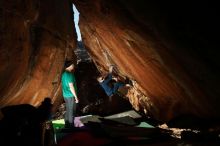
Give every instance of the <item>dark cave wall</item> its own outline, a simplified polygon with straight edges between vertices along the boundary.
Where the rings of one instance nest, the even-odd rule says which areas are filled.
[[[1,24],[0,55],[1,62],[0,69],[0,107],[12,104],[29,103],[33,105],[37,105],[47,96],[53,98],[53,101],[60,97],[60,88],[59,79],[65,57],[73,57],[73,53],[72,49],[75,44],[74,40],[75,36],[73,27],[71,3],[67,0],[60,1],[56,0],[51,1],[49,0],[43,1],[43,0],[7,1],[1,0],[0,13]]]

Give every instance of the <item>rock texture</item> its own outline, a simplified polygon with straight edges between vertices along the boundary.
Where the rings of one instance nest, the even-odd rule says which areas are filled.
[[[183,114],[190,114],[202,117],[212,117],[219,116],[218,112],[219,108],[217,104],[219,93],[216,80],[219,82],[218,73],[213,65],[219,66],[219,62],[215,55],[216,43],[210,44],[213,48],[209,51],[209,40],[206,34],[210,36],[204,28],[202,30],[203,34],[199,34],[203,25],[207,27],[208,23],[201,20],[208,19],[215,21],[215,9],[206,4],[202,4],[202,6],[197,8],[193,3],[181,3],[185,8],[182,8],[177,4],[173,8],[167,3],[163,3],[141,1],[137,2],[129,1],[95,0],[97,1],[74,1],[80,9],[81,15],[80,25],[83,35],[83,39],[94,61],[101,72],[106,73],[109,64],[115,64],[119,73],[122,77],[126,76],[135,81],[134,89],[129,90],[128,97],[134,108],[139,111],[143,111],[147,114],[159,120],[166,121],[171,119],[176,116]],[[203,18],[202,8],[212,9],[212,12],[207,13]],[[213,29],[209,33],[215,38]],[[188,12],[184,13],[186,8]],[[196,26],[197,22],[200,26]],[[205,23],[200,24],[200,21]]]
[[[138,1],[128,0],[73,0],[80,13],[80,26],[82,33],[83,41],[90,55],[100,72],[106,74],[109,64],[114,64],[118,74],[123,78],[128,77],[134,81],[134,87],[128,91],[127,96],[128,99],[135,109],[161,121],[168,121],[177,116],[184,114],[189,114],[201,117],[211,118],[220,116],[219,99],[220,92],[218,84],[220,80],[218,76],[219,61],[217,50],[218,46],[217,43],[218,39],[215,35],[218,24],[217,21],[217,10],[214,4],[210,5],[209,3],[198,5],[191,3],[173,3],[174,6],[164,2],[155,1],[151,2],[143,0]],[[63,62],[65,57],[75,58],[71,48],[75,48],[75,35],[73,27],[71,4],[68,0],[48,0],[44,1],[32,0],[20,1],[9,1],[1,0],[0,7],[0,34],[0,103],[1,107],[11,104],[28,103],[36,105],[42,101],[45,96],[49,96],[55,101],[60,100],[60,83],[59,81]],[[202,11],[205,9],[210,11]]]
[[[34,105],[40,104],[46,96],[53,98],[53,101],[60,96],[60,85],[59,80],[65,56],[72,57],[71,49],[75,45],[74,38],[74,33],[71,9],[71,3],[67,0],[61,1],[57,0],[49,1],[51,0],[43,1],[34,0],[20,1],[22,0],[14,1],[1,1],[0,16],[1,21],[0,50],[0,58],[1,62],[0,69],[0,103],[1,107],[14,104],[27,103]]]

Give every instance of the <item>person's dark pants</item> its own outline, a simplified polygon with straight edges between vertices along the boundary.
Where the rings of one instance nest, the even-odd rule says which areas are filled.
[[[119,88],[123,86],[125,86],[125,84],[121,82],[118,82],[114,83],[112,88],[108,86],[109,83],[112,79],[112,75],[110,72],[107,77],[101,84],[101,85],[105,91],[106,93],[109,97],[116,93]]]
[[[114,83],[113,89],[111,90],[113,90],[112,93],[115,94],[118,90],[119,88],[125,86],[125,84],[121,82],[118,82]]]
[[[70,123],[68,124],[73,124],[75,116],[76,110],[76,103],[74,98],[72,97],[70,98],[64,98],[66,105],[65,121],[66,122]]]

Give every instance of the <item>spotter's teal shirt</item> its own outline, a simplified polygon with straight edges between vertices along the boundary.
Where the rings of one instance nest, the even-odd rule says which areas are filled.
[[[66,98],[70,98],[74,97],[74,96],[71,91],[69,85],[69,83],[73,83],[76,94],[77,94],[77,89],[75,77],[73,73],[65,71],[66,72],[63,72],[61,80],[62,88],[63,97]]]

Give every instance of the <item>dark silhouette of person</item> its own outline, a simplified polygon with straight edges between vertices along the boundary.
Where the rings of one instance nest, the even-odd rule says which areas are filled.
[[[51,120],[52,118],[52,112],[51,114],[52,110],[52,102],[50,97],[45,97],[41,104],[37,109],[38,114],[38,118],[41,123],[46,121],[47,120]]]
[[[0,138],[1,144],[6,145],[14,145],[12,144],[27,146],[31,145],[34,146],[40,146],[41,144],[40,125],[37,114],[37,108],[29,104],[21,104],[19,105],[12,105],[5,107],[1,109],[2,112],[4,117],[1,121],[0,128]]]

